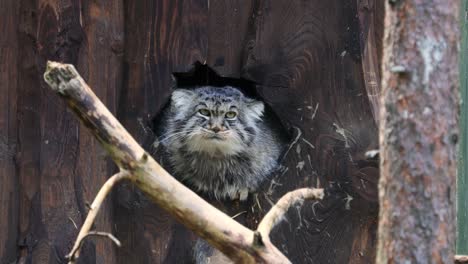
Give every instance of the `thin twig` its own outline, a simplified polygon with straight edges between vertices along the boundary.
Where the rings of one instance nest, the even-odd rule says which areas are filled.
[[[73,224],[76,230],[77,228],[78,230],[78,227],[74,220],[70,217],[67,218],[73,223]]]
[[[301,129],[295,126],[294,127],[297,132],[296,136],[293,141],[289,144],[288,148],[283,155],[284,156],[280,159],[283,160],[284,160],[292,148],[299,140],[302,135],[302,133]]]
[[[303,202],[305,200],[318,199],[322,199],[324,195],[324,189],[308,188],[302,188],[289,192],[282,197],[280,199],[270,210],[261,221],[258,226],[257,231],[261,234],[263,239],[268,239],[270,233],[273,227],[281,221],[289,208],[295,204],[299,202]]]
[[[97,236],[106,237],[110,239],[112,241],[119,247],[121,246],[121,242],[114,236],[111,233],[94,231],[89,231],[79,242],[79,244],[77,248],[73,251],[69,253],[69,256],[72,256],[73,259],[70,259],[70,262],[74,261],[78,257],[74,256],[77,251],[81,248],[86,238],[90,236]]]
[[[233,219],[234,219],[239,216],[245,213],[247,213],[247,211],[242,211],[238,213],[231,217]]]
[[[121,180],[130,177],[129,173],[125,171],[122,171],[109,178],[101,188],[95,198],[93,202],[86,218],[83,224],[73,247],[69,254],[66,256],[69,260],[69,263],[73,263],[79,256],[81,246],[83,241],[85,237],[89,234],[95,219],[103,202],[106,197],[110,192],[115,184]]]

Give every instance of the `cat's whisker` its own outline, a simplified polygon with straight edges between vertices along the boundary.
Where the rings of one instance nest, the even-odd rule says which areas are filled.
[[[184,132],[186,130],[180,129],[173,129],[175,130],[171,130],[170,132],[165,133],[161,135],[158,135],[158,138],[162,138],[176,133]]]
[[[163,140],[171,137],[175,135],[183,134],[185,132],[176,132],[178,133],[173,133],[167,134],[163,136],[158,137],[158,140]]]
[[[173,134],[172,134],[162,139],[161,140],[161,141],[165,141],[169,139],[177,139],[181,138],[185,136],[187,136],[186,132],[179,132],[181,133]]]
[[[174,139],[172,140],[183,138],[183,137],[187,132],[185,131],[181,131],[183,132],[173,133],[171,134],[166,137],[161,139],[159,138],[158,137],[158,142],[161,143],[166,141],[170,139]]]
[[[163,138],[158,138],[158,141],[162,142],[167,140],[176,136],[181,136],[182,134],[186,134],[182,132],[178,133],[171,134]]]

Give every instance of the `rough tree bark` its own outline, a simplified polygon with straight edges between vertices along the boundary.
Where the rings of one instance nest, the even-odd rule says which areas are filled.
[[[459,0],[418,1],[414,0],[405,1],[388,1],[386,5],[385,30],[383,61],[382,95],[380,121],[381,172],[379,200],[380,206],[377,263],[453,263],[455,235],[455,188],[458,109],[459,98],[458,94],[459,78],[458,70],[459,32],[458,16]]]

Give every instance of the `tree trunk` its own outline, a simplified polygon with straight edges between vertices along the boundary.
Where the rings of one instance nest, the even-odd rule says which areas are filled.
[[[382,94],[380,122],[381,172],[379,200],[380,206],[377,263],[452,263],[455,246],[455,196],[456,150],[458,134],[458,89],[459,85],[458,62],[459,25],[457,19],[459,11],[459,1],[455,0],[422,1],[408,0],[406,1],[392,1],[386,4],[386,8],[382,79]]]

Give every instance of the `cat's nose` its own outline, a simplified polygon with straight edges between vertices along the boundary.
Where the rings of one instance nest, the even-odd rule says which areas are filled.
[[[221,128],[219,126],[215,126],[210,129],[215,133],[217,133],[221,131]]]

